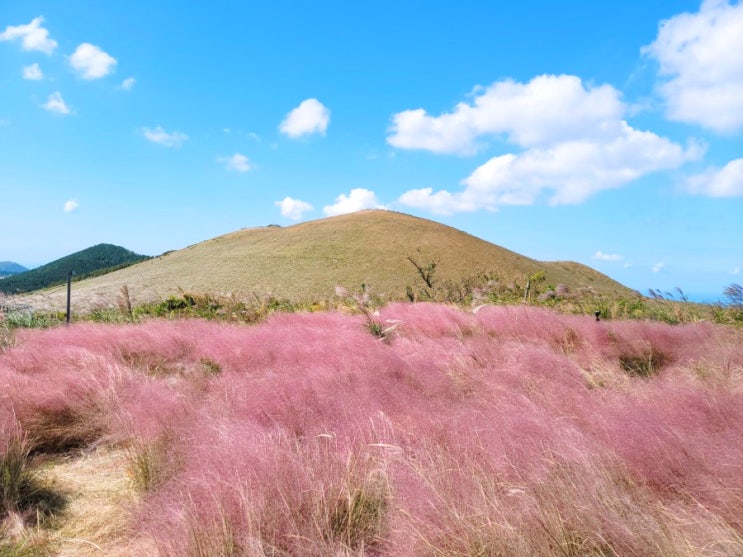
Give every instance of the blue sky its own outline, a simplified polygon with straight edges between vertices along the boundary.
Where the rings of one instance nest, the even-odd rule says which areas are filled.
[[[33,267],[103,241],[153,256],[245,227],[301,222],[363,208],[384,207],[440,221],[536,259],[581,261],[640,291],[680,288],[694,297],[719,298],[724,287],[743,278],[743,4],[733,0],[565,2],[249,2],[218,0],[209,3],[0,0],[0,258]]]

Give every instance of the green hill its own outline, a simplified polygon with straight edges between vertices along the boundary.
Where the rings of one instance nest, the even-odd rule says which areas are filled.
[[[25,293],[57,285],[66,282],[69,271],[74,272],[75,280],[80,280],[116,270],[147,259],[147,257],[132,252],[121,247],[109,244],[99,244],[37,268],[11,276],[0,281],[0,292],[7,293]]]
[[[573,262],[539,262],[440,223],[391,211],[373,210],[327,218],[286,227],[271,226],[241,230],[148,260],[104,276],[83,281],[76,285],[73,298],[80,307],[113,303],[125,285],[134,303],[156,300],[183,292],[234,295],[240,298],[271,295],[296,301],[308,301],[333,298],[336,284],[357,292],[364,283],[375,293],[390,299],[405,299],[407,287],[419,288],[423,282],[408,257],[424,266],[436,260],[436,279],[440,284],[459,282],[482,273],[496,274],[503,283],[514,282],[523,285],[528,277],[538,273],[545,273],[544,285],[564,284],[571,288],[590,287],[598,293],[614,296],[629,296],[633,291],[590,268]],[[45,292],[45,300],[61,306],[64,294],[60,292]]]

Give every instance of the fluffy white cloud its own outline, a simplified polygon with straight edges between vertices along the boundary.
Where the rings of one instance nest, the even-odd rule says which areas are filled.
[[[45,21],[41,16],[32,20],[29,24],[16,26],[7,26],[4,32],[0,34],[0,41],[6,41],[20,39],[24,50],[35,51],[40,51],[50,55],[56,48],[58,43],[49,37],[49,31],[40,25]]]
[[[122,81],[120,87],[122,90],[129,91],[133,88],[137,80],[133,77],[129,77]]]
[[[743,37],[743,2],[732,4],[727,0],[705,0],[697,13],[685,13],[677,15],[662,23],[655,41],[642,49],[644,54],[658,60],[660,75],[666,79],[659,86],[659,91],[666,101],[668,117],[673,120],[698,124],[718,132],[732,132],[743,128]]]
[[[300,105],[287,114],[286,118],[281,123],[279,127],[280,131],[292,138],[297,138],[309,134],[317,133],[325,135],[330,119],[330,110],[316,99],[310,98],[301,102]]]
[[[663,262],[658,262],[651,269],[653,273],[657,273],[661,271],[665,266],[665,263]]]
[[[43,79],[43,73],[40,68],[38,62],[31,65],[24,67],[22,73],[23,79],[30,80],[39,80]]]
[[[275,202],[275,205],[279,207],[282,215],[283,216],[292,220],[300,220],[305,212],[313,209],[312,205],[306,202],[286,196],[283,200]]]
[[[481,209],[494,210],[501,205],[526,205],[534,203],[543,192],[549,192],[551,204],[576,204],[603,190],[619,187],[653,171],[674,168],[686,161],[699,156],[699,149],[693,146],[686,149],[666,139],[649,132],[641,132],[623,123],[622,133],[610,141],[578,140],[559,143],[548,147],[530,149],[518,155],[509,154],[493,157],[475,170],[471,175],[463,180],[464,190],[453,193],[442,191],[434,193],[431,188],[413,190],[402,195],[398,201],[404,205],[425,209],[440,214]]]
[[[234,155],[227,157],[219,157],[218,160],[226,165],[226,169],[233,170],[240,172],[246,172],[250,170],[251,166],[248,157],[239,153],[235,153]]]
[[[578,77],[566,75],[542,75],[525,84],[508,80],[497,82],[487,88],[478,88],[473,92],[474,100],[471,104],[459,103],[453,111],[439,116],[429,116],[424,109],[407,110],[394,115],[387,142],[396,147],[407,149],[422,149],[437,153],[472,154],[485,144],[478,144],[478,139],[494,135],[505,134],[510,142],[523,147],[531,147],[580,138],[611,136],[615,133],[625,109],[619,91],[608,85],[586,88]]]
[[[623,256],[618,254],[609,254],[598,251],[592,256],[596,259],[606,261],[619,261],[623,260]]]
[[[328,216],[332,216],[355,212],[366,209],[377,209],[384,208],[377,199],[376,195],[373,191],[362,188],[353,188],[348,195],[340,194],[336,199],[335,204],[323,207],[323,212]]]
[[[170,133],[166,132],[161,126],[157,126],[156,128],[152,129],[146,127],[142,129],[144,137],[150,141],[168,147],[180,147],[189,137],[185,134],[177,131]]]
[[[49,95],[47,102],[41,106],[46,110],[54,113],[64,115],[68,115],[72,113],[71,107],[65,103],[61,94],[59,91],[57,91]]]
[[[731,161],[721,169],[713,169],[703,173],[689,177],[687,180],[687,189],[692,193],[704,195],[711,197],[728,197],[743,196],[743,158]]]
[[[64,204],[63,210],[67,213],[75,211],[79,206],[79,203],[75,200],[69,200]]]
[[[99,47],[88,43],[82,43],[76,49],[69,59],[71,65],[83,79],[89,80],[102,78],[111,73],[118,61]]]
[[[437,117],[427,116],[424,111],[408,111],[395,116],[389,144],[406,148],[419,148],[441,153],[472,154],[488,136],[501,134],[521,151],[495,156],[474,170],[462,183],[464,190],[459,192],[437,191],[427,188],[407,191],[397,202],[441,214],[482,209],[494,210],[500,205],[533,204],[545,190],[552,204],[580,203],[599,191],[619,187],[653,171],[675,168],[687,160],[700,157],[702,150],[694,143],[686,149],[653,133],[634,129],[623,118],[629,108],[620,100],[620,93],[611,86],[585,87],[578,77],[564,76],[538,76],[525,85],[509,81],[499,82],[480,92],[472,104],[460,103],[453,112]]]

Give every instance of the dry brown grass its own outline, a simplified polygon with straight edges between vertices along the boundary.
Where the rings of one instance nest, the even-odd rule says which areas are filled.
[[[405,298],[406,286],[421,287],[422,282],[408,256],[424,265],[438,260],[435,281],[441,284],[447,281],[458,282],[481,273],[497,274],[503,282],[517,282],[523,286],[528,276],[544,270],[547,284],[565,284],[573,288],[589,286],[599,293],[611,295],[630,295],[629,289],[588,267],[572,262],[539,262],[436,222],[390,211],[371,210],[303,223],[288,227],[266,227],[245,229],[212,239],[144,262],[122,270],[75,284],[74,302],[80,310],[100,306],[115,306],[123,287],[127,288],[131,303],[136,304],[163,299],[182,291],[218,294],[235,294],[245,298],[270,295],[295,301],[314,301],[333,298],[335,285],[342,285],[355,292],[365,283],[375,293],[393,299]],[[60,310],[64,307],[65,289],[58,288],[33,297],[36,308]]]
[[[49,485],[66,497],[67,504],[64,510],[55,520],[52,528],[47,534],[50,546],[54,548],[57,555],[68,557],[81,557],[154,555],[154,549],[144,540],[138,540],[129,530],[130,511],[135,505],[139,496],[127,472],[129,458],[127,450],[120,449],[101,449],[91,453],[63,458],[45,467],[39,474]]]

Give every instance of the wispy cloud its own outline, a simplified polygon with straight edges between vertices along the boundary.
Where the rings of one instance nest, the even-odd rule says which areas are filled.
[[[730,272],[730,274],[735,276],[739,275],[741,271],[740,268],[740,267],[735,266]]]
[[[281,215],[292,220],[300,220],[305,212],[312,210],[314,209],[309,203],[286,196],[283,200],[274,202],[280,209]]]
[[[75,200],[68,200],[64,205],[63,210],[67,213],[73,212],[79,208],[79,203]]]
[[[298,138],[302,136],[316,133],[325,135],[330,119],[330,110],[315,98],[310,98],[301,102],[300,105],[287,114],[286,118],[280,124],[279,129],[282,133],[292,138]]]
[[[593,257],[596,259],[606,261],[620,261],[624,259],[623,255],[617,254],[611,254],[605,253],[601,251],[597,251]]]
[[[705,172],[691,176],[686,180],[686,189],[691,193],[719,198],[743,196],[743,158],[739,158],[728,163],[721,169],[714,168],[710,169]]]
[[[16,26],[7,26],[4,32],[0,34],[0,41],[9,41],[17,39],[21,39],[22,49],[30,51],[38,51],[50,54],[55,50],[58,44],[56,40],[50,39],[48,30],[42,26],[44,18],[40,16],[31,21],[29,24]]]
[[[146,139],[152,142],[171,148],[179,148],[189,138],[186,134],[176,131],[169,133],[164,130],[160,125],[153,129],[147,127],[143,128],[143,134]]]
[[[226,168],[230,170],[234,170],[242,173],[247,172],[252,168],[249,160],[246,156],[239,153],[235,153],[234,155],[227,157],[218,157],[218,161],[225,164]]]
[[[23,79],[30,80],[43,80],[43,73],[40,68],[38,62],[31,65],[24,67],[22,73]]]
[[[136,83],[136,79],[134,77],[130,77],[125,79],[124,79],[120,85],[120,89],[127,91],[131,91]]]
[[[72,109],[64,100],[60,92],[58,91],[49,95],[47,102],[40,106],[50,112],[62,115],[68,115],[72,113]]]
[[[348,195],[344,194],[340,194],[333,205],[323,207],[323,212],[328,216],[332,216],[355,212],[366,209],[381,209],[386,208],[380,204],[374,192],[370,190],[362,188],[355,188],[350,191]]]
[[[658,262],[651,269],[653,273],[657,273],[661,271],[665,266],[665,263],[663,262]]]
[[[117,63],[117,60],[97,46],[89,43],[82,43],[76,49],[69,59],[71,65],[82,79],[89,80],[98,79],[104,77],[112,72]]]

